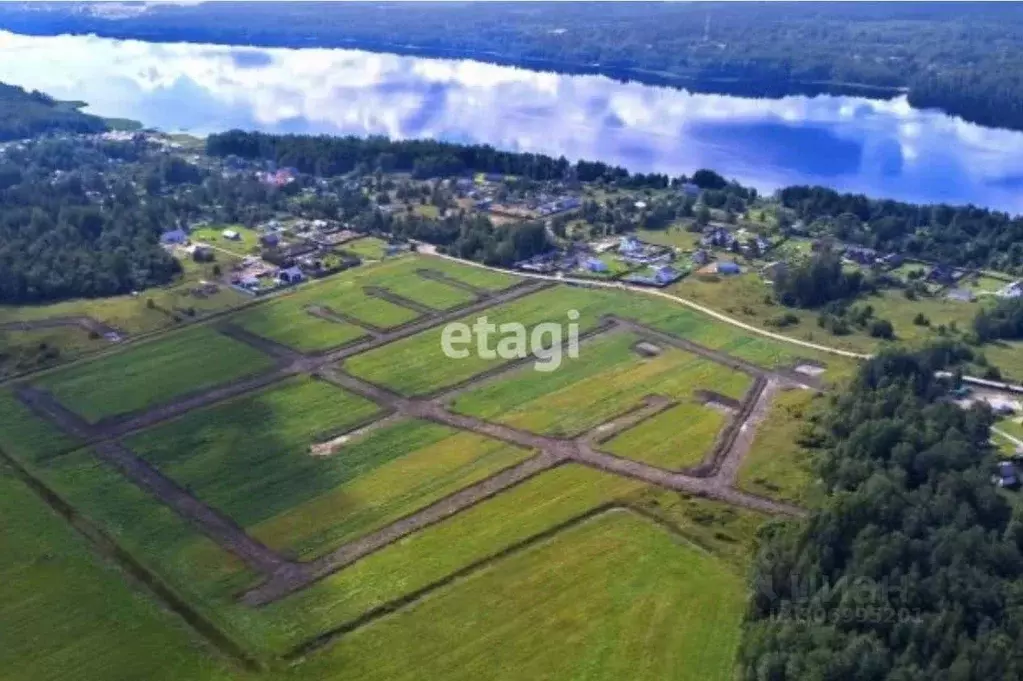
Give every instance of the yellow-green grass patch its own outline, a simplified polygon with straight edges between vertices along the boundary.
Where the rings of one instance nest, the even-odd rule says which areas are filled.
[[[687,250],[699,249],[701,234],[697,232],[690,232],[680,225],[673,225],[661,230],[653,230],[641,229],[636,231],[635,236],[642,241],[649,243]]]
[[[220,662],[207,651],[178,617],[166,611],[145,593],[134,589],[124,574],[102,560],[64,520],[52,512],[34,493],[0,466],[0,546],[0,629],[4,632],[0,651],[0,679],[74,679],[81,681],[224,679],[230,677]]]
[[[506,273],[458,263],[438,257],[417,257],[415,261],[419,268],[434,270],[471,286],[490,291],[499,291],[510,287],[522,281],[520,278],[510,273]]]
[[[242,526],[251,526],[319,496],[396,456],[399,452],[368,449],[353,451],[346,457],[312,457],[308,448],[370,419],[380,410],[377,405],[323,381],[298,376],[269,389],[215,407],[197,411],[129,438],[127,442],[136,452],[210,504],[222,510]]]
[[[472,563],[486,558],[641,487],[642,483],[570,464],[542,474],[454,516],[370,555],[305,590],[261,609],[268,616],[292,623],[292,628],[276,641],[277,645],[292,646],[353,619],[366,611],[424,587]]]
[[[0,377],[9,376],[44,369],[80,356],[86,353],[109,348],[111,343],[101,337],[92,337],[88,331],[76,326],[29,330],[0,331]]]
[[[671,535],[667,530],[626,511],[611,511],[500,561],[411,606],[348,635],[324,651],[312,655],[296,675],[335,679],[524,679],[673,679],[699,681],[732,679],[745,599],[743,579],[714,556]]]
[[[235,224],[231,225],[208,226],[193,230],[189,235],[192,242],[202,242],[230,252],[236,255],[245,256],[260,252],[260,246],[259,240],[260,234],[256,230]],[[226,230],[232,230],[238,235],[238,239],[229,239],[222,234]]]
[[[658,394],[684,401],[693,400],[696,389],[713,389],[736,399],[744,395],[752,380],[746,375],[710,361],[670,347],[662,349],[661,355],[646,359],[640,357],[630,348],[639,339],[632,334],[622,333],[595,340],[581,347],[578,359],[566,359],[561,369],[548,375],[527,367],[504,379],[461,396],[455,401],[455,408],[465,413],[548,435],[572,437],[639,406],[646,395]],[[636,427],[640,430],[634,437],[643,442],[651,431],[663,432],[671,421],[661,416]],[[712,412],[705,415],[710,422],[721,423]],[[704,452],[698,452],[693,455],[699,460]],[[697,410],[712,411],[699,406]]]
[[[49,391],[64,405],[92,423],[107,417],[147,408],[164,403],[184,394],[205,389],[269,369],[273,364],[271,358],[251,347],[220,334],[209,328],[200,326],[190,328],[154,341],[131,346],[122,351],[51,373],[40,379],[36,385]]]
[[[344,250],[352,253],[364,259],[381,260],[387,255],[387,242],[375,237],[363,237],[345,243],[340,247]]]
[[[420,394],[452,385],[507,361],[498,357],[487,358],[472,350],[465,359],[454,359],[446,356],[441,343],[443,328],[434,328],[349,359],[345,363],[346,368],[356,375],[410,395]],[[565,287],[547,290],[461,319],[463,323],[473,325],[481,315],[496,324],[516,322],[530,328],[543,321],[568,322],[567,311],[574,309],[581,313],[580,324],[583,329],[593,326],[605,308],[601,297],[581,289]],[[496,347],[497,339],[491,338],[490,348]]]
[[[801,390],[778,393],[767,417],[759,424],[752,447],[741,464],[738,475],[738,485],[747,491],[769,497],[796,503],[806,503],[812,496],[813,476],[811,468],[813,452],[800,444],[800,435],[807,426],[809,417],[819,397],[813,392]]]
[[[366,336],[366,330],[353,324],[325,319],[311,314],[293,300],[285,298],[257,306],[233,317],[233,321],[249,331],[302,352],[312,352],[321,351],[340,346]]]
[[[387,273],[377,271],[373,284],[420,304],[438,310],[445,310],[474,301],[475,297],[467,291],[420,275],[416,270],[422,266],[421,261],[412,258],[399,260],[394,264],[402,266],[393,268]]]
[[[87,299],[78,299],[42,305],[0,306],[0,323],[80,315],[89,316],[106,323],[132,336],[170,327],[192,319],[188,309],[195,310],[196,316],[222,311],[251,301],[251,299],[228,286],[220,286],[217,293],[200,297],[193,295],[193,291],[201,280],[214,281],[213,269],[218,263],[195,263],[190,258],[181,260],[184,272],[178,280],[167,286],[148,289],[140,294]],[[228,256],[222,256],[219,266],[226,271]]]
[[[351,461],[389,460],[328,492],[278,515],[252,528],[252,535],[273,546],[286,546],[303,559],[309,559],[323,550],[365,534],[525,459],[531,452],[472,433],[456,431],[441,425],[410,419],[370,433],[362,439],[345,445],[333,455],[338,466],[351,466]]]
[[[603,448],[614,454],[664,468],[675,469],[699,464],[713,448],[719,434],[728,423],[729,417],[721,412],[701,404],[685,401],[623,433],[606,443]]]
[[[595,290],[579,287],[557,286],[458,320],[471,326],[482,315],[495,324],[518,322],[530,329],[540,322],[549,321],[567,325],[569,309],[579,311],[579,332],[594,327],[605,314],[614,314],[641,322],[663,331],[689,339],[712,349],[720,349],[762,366],[791,366],[804,358],[823,362],[829,367],[825,378],[832,378],[832,366],[848,369],[854,366],[852,361],[760,337],[671,302],[622,291]],[[503,363],[501,358],[483,358],[473,347],[465,359],[452,359],[445,355],[441,344],[442,328],[435,328],[351,358],[345,362],[346,368],[361,377],[410,395],[426,393],[456,384]],[[496,349],[500,334],[492,334],[488,347]]]

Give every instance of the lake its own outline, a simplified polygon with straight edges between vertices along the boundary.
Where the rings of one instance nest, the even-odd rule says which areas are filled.
[[[912,109],[902,97],[889,100],[829,96],[758,99],[692,93],[682,90],[620,82],[603,77],[559,75],[462,60],[429,59],[337,49],[273,49],[194,44],[156,44],[81,36],[31,37],[0,32],[0,81],[89,103],[88,111],[106,116],[132,118],[159,129],[203,134],[233,128],[281,132],[424,137],[609,162],[636,171],[681,174],[706,166],[766,192],[788,184],[821,184],[843,190],[919,202],[971,203],[1023,213],[1023,133],[977,126],[939,112]]]

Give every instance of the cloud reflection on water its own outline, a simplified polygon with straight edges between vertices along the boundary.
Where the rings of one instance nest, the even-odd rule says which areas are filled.
[[[467,61],[423,59],[350,50],[313,49],[299,50],[119,41],[87,36],[29,37],[0,32],[0,80],[67,98],[87,100],[95,113],[137,119],[158,128],[206,133],[234,127],[275,131],[435,138],[492,144],[501,148],[608,161],[637,170],[676,174],[707,166],[766,190],[791,183],[819,183],[868,194],[922,201],[970,202],[1023,212],[1023,133],[984,128],[932,111],[915,110],[902,98],[886,101],[847,97],[790,97],[774,100],[691,94],[680,90],[621,83],[599,76],[564,76]]]

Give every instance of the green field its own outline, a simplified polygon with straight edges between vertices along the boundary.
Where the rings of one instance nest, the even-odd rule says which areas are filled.
[[[640,229],[635,232],[635,236],[642,241],[649,243],[687,250],[694,250],[699,248],[701,234],[688,231],[681,225],[673,225],[663,230],[652,230]]]
[[[257,350],[220,334],[207,327],[193,327],[155,341],[131,346],[122,351],[51,373],[38,380],[35,384],[49,391],[63,404],[90,422],[96,422],[103,418],[154,406],[184,394],[205,389],[268,369],[274,364],[270,358]]]
[[[32,330],[0,331],[0,378],[47,368],[69,361],[84,354],[111,347],[111,343],[102,337],[93,338],[88,332],[77,326]]]
[[[746,333],[734,327],[716,322],[700,314],[669,302],[622,292],[559,286],[486,310],[485,315],[491,323],[518,322],[530,328],[543,321],[567,323],[569,310],[579,311],[580,332],[593,327],[604,314],[616,314],[643,322],[663,331],[684,337],[713,349],[718,349],[766,367],[792,365],[803,359],[823,361],[828,368],[825,379],[843,375],[855,366],[853,361],[834,357]],[[442,329],[435,328],[351,358],[345,362],[345,367],[354,374],[407,395],[418,395],[451,386],[503,363],[499,358],[487,359],[474,352],[462,360],[446,357],[441,346]],[[474,315],[460,320],[471,325],[482,315]],[[560,370],[548,373],[546,381],[555,380]],[[491,349],[496,347],[497,335],[490,342]]]
[[[217,263],[196,263],[189,258],[181,260],[183,274],[179,280],[168,286],[151,288],[140,295],[127,295],[102,298],[74,300],[44,305],[0,306],[0,322],[24,321],[63,316],[87,315],[109,324],[131,336],[168,328],[195,318],[187,313],[194,310],[196,317],[233,308],[249,302],[250,298],[226,286],[220,286],[218,292],[210,296],[196,297],[192,292],[199,282],[216,280],[213,270],[218,264],[226,272],[229,258],[223,255]]]
[[[78,681],[196,680],[211,681],[230,678],[225,669],[180,619],[159,606],[147,594],[131,584],[126,575],[103,561],[65,521],[51,511],[40,499],[0,464],[0,570],[0,620],[4,637],[0,650],[0,679],[41,681],[71,679]]]
[[[233,225],[221,225],[204,227],[193,230],[189,235],[192,243],[201,242],[228,251],[239,256],[245,256],[260,253],[260,233],[253,229],[240,225]],[[224,230],[232,230],[238,233],[239,238],[235,240],[228,239],[223,236]]]
[[[298,672],[326,679],[508,679],[670,679],[703,681],[731,679],[745,601],[743,579],[710,554],[678,540],[646,520],[619,510],[565,531],[549,541],[512,556],[419,603],[346,636]]]
[[[471,433],[456,431],[440,425],[410,419],[370,433],[363,438],[345,445],[332,456],[335,460],[323,462],[320,468],[352,466],[352,462],[381,461],[379,465],[359,473],[358,477],[253,527],[252,534],[270,546],[286,546],[305,559],[382,526],[526,458],[530,452]]]
[[[753,445],[740,467],[737,482],[739,487],[756,494],[791,502],[805,504],[813,496],[812,451],[799,444],[800,435],[808,424],[808,418],[822,398],[809,391],[795,390],[777,395],[767,418],[759,425]]]
[[[419,256],[415,261],[420,268],[433,270],[447,275],[462,282],[478,288],[490,291],[499,291],[510,287],[523,280],[512,274],[499,272],[469,265],[465,265],[438,257],[425,257]]]
[[[605,444],[603,448],[614,454],[664,468],[677,469],[700,464],[711,451],[719,435],[729,421],[729,417],[709,407],[693,403],[681,403],[619,435]]]
[[[26,461],[36,461],[44,459],[52,455],[65,452],[75,447],[76,441],[70,436],[63,433],[58,427],[43,420],[22,404],[10,390],[1,390],[0,395],[0,450],[10,455]]]
[[[710,449],[718,433],[727,421],[723,414],[693,402],[697,389],[713,390],[740,400],[752,382],[746,375],[674,348],[665,348],[658,357],[642,359],[631,348],[638,338],[630,333],[616,333],[591,340],[581,347],[579,358],[566,360],[560,371],[544,374],[527,367],[499,380],[458,396],[452,406],[460,412],[543,434],[562,437],[574,437],[640,405],[645,395],[662,395],[677,400],[679,404],[617,436],[606,445],[608,451],[656,465],[676,467],[698,463]]]
[[[325,382],[308,378],[294,378],[267,390],[204,410],[192,412],[181,418],[133,436],[126,441],[132,449],[207,502],[225,512],[242,526],[254,525],[332,489],[395,456],[394,452],[365,449],[346,457],[315,458],[309,455],[309,446],[365,422],[377,413],[378,406]]]
[[[371,283],[430,308],[444,310],[473,301],[474,297],[471,293],[438,281],[422,277],[416,270],[424,268],[425,264],[422,259],[415,257],[408,257],[393,262],[387,270],[377,270]]]
[[[474,352],[464,359],[452,359],[445,356],[441,344],[442,328],[435,328],[354,357],[345,362],[345,367],[354,374],[409,395],[420,394],[451,385],[504,362],[499,358],[487,359]],[[602,300],[583,290],[565,288],[546,291],[490,309],[481,315],[474,315],[461,320],[469,325],[484,315],[492,322],[499,324],[514,321],[530,327],[547,319],[568,322],[567,311],[576,308],[582,315],[580,322],[581,328],[594,325],[598,315],[597,308],[602,308]]]
[[[387,242],[375,237],[363,237],[344,243],[341,248],[358,256],[363,259],[376,260],[383,259],[386,255]]]
[[[362,328],[349,323],[324,319],[311,314],[292,299],[285,298],[254,307],[231,319],[247,330],[301,352],[317,352],[340,346],[366,336],[366,331]]]

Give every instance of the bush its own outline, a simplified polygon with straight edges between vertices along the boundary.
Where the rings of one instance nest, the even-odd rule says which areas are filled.
[[[918,313],[913,320],[913,324],[926,327],[930,326],[930,322],[929,318],[922,313]]]
[[[869,334],[873,337],[889,340],[893,340],[895,338],[894,329],[890,321],[883,319],[874,319],[869,326]]]

